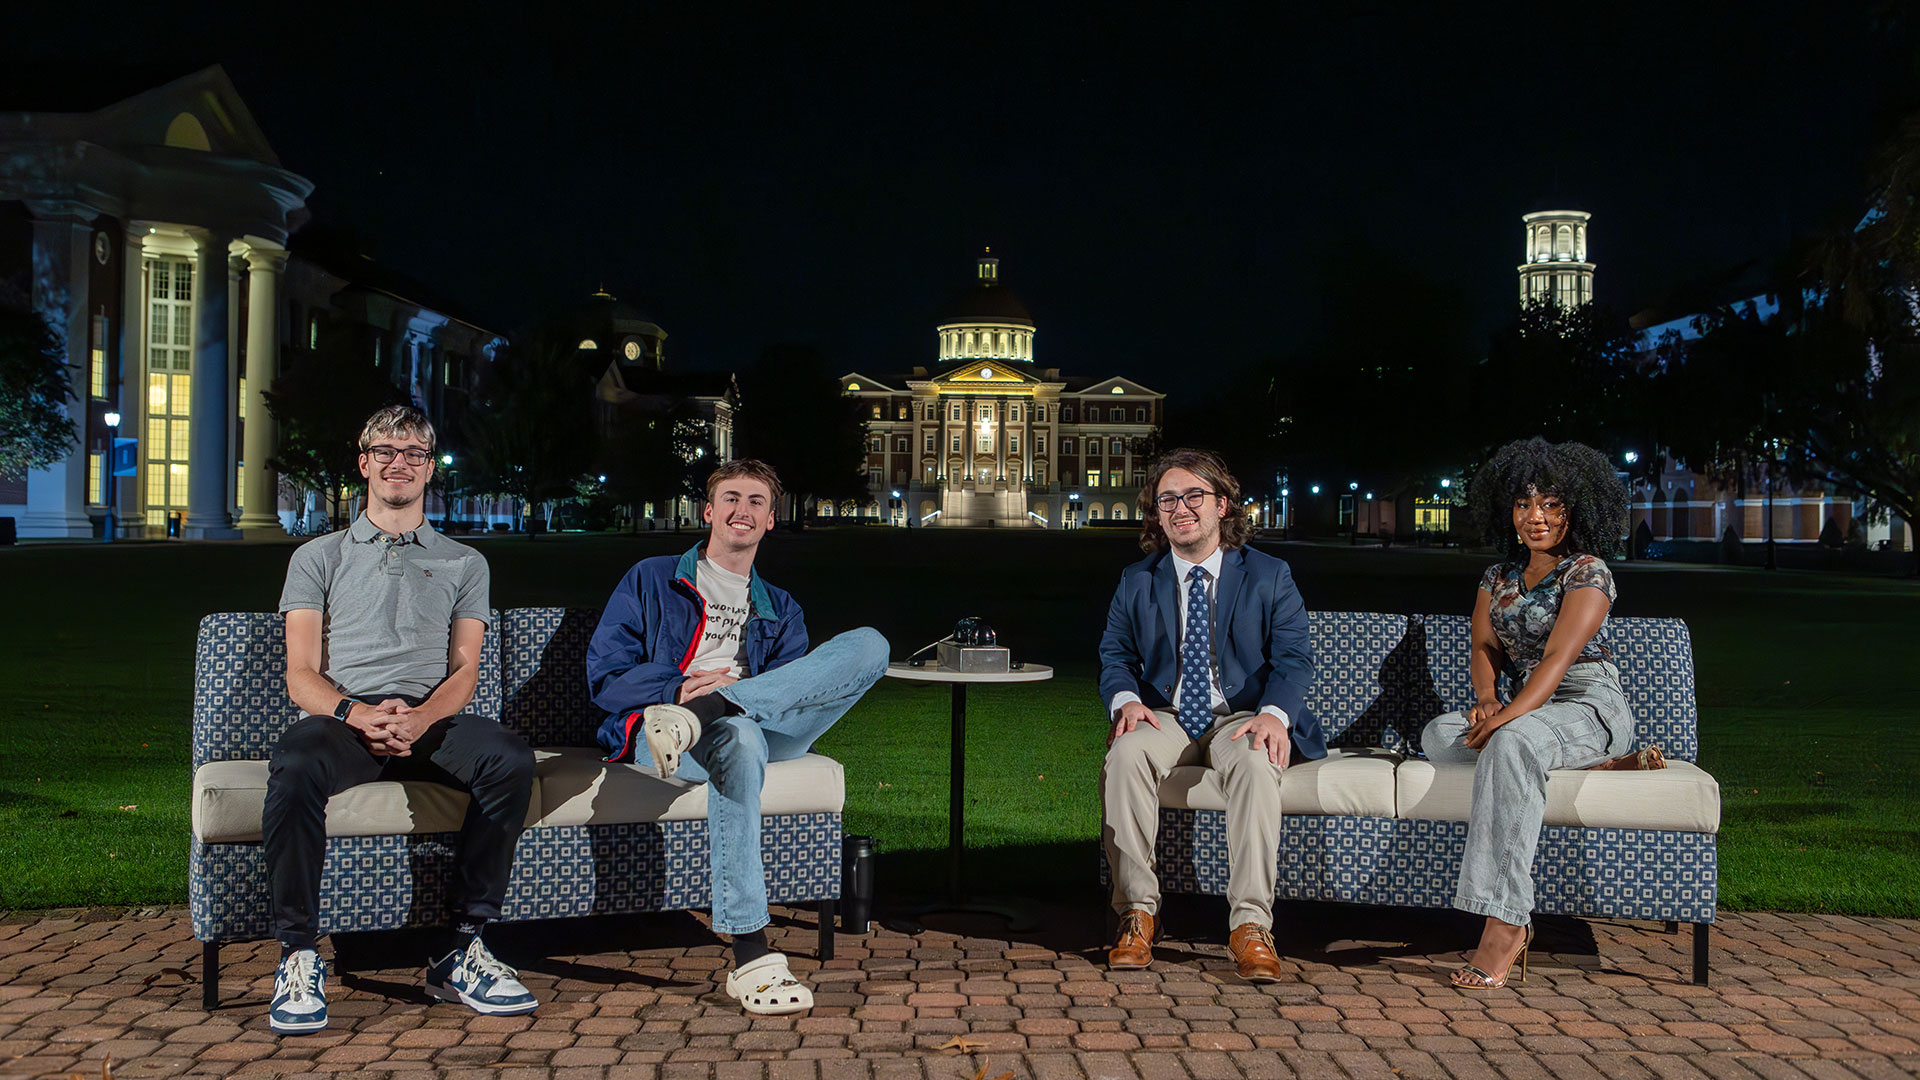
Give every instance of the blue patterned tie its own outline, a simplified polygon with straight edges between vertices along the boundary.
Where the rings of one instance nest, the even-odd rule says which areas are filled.
[[[1208,571],[1196,566],[1190,571],[1186,625],[1180,663],[1181,685],[1178,706],[1178,723],[1196,741],[1213,723],[1210,678],[1210,609],[1206,589]]]

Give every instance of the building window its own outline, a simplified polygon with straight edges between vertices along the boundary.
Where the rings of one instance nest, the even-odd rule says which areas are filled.
[[[1135,411],[1135,421],[1139,423],[1143,423],[1147,422],[1147,409],[1143,407],[1138,407]]]
[[[951,437],[950,453],[956,454],[960,453],[962,449],[961,444],[961,436],[956,434]]]
[[[1132,486],[1137,488],[1146,486],[1146,474],[1144,470],[1135,470],[1132,475]]]
[[[982,405],[978,407],[978,419],[985,421],[993,419],[993,407],[990,405]]]
[[[904,420],[908,419],[908,407],[902,404],[897,407],[896,414],[896,419],[900,420]]]
[[[1113,407],[1110,411],[1110,417],[1113,422],[1124,422],[1125,418],[1125,409],[1122,407]]]
[[[1046,467],[1045,463],[1035,463],[1033,475],[1036,484],[1043,485],[1046,483]]]
[[[1010,405],[1010,419],[1017,422],[1021,420],[1021,408],[1019,404]]]
[[[1072,455],[1077,454],[1076,437],[1065,436],[1060,439],[1060,453],[1067,455]]]
[[[1123,521],[1127,519],[1127,511],[1124,503],[1114,503],[1112,509],[1112,519],[1116,521]]]
[[[878,403],[874,403],[871,407],[871,419],[882,419],[882,406]]]
[[[1109,453],[1113,455],[1121,455],[1125,453],[1125,444],[1123,439],[1115,437],[1109,440]]]
[[[880,453],[883,449],[883,440],[879,437],[875,437],[870,440],[870,451],[874,453]]]
[[[307,341],[307,346],[310,351],[318,351],[320,328],[320,316],[316,313],[309,315]]]
[[[1016,455],[1020,454],[1020,444],[1018,435],[1011,435],[1009,438],[1009,454]]]
[[[1114,469],[1109,471],[1109,486],[1116,488],[1123,487],[1123,471],[1118,469]]]
[[[1072,422],[1073,418],[1073,408],[1068,405],[1062,405],[1060,417],[1062,422]]]
[[[895,448],[897,453],[905,453],[909,452],[910,446],[909,438],[905,436],[896,437],[896,446]]]
[[[1100,485],[1101,475],[1099,469],[1088,469],[1086,475],[1086,485],[1091,488],[1098,488]]]
[[[871,488],[879,488],[882,483],[882,469],[869,469],[868,475]]]
[[[1034,421],[1038,423],[1044,423],[1046,420],[1046,406],[1042,405],[1034,405]]]
[[[96,315],[90,318],[90,369],[89,373],[90,395],[97,400],[107,398],[109,381],[107,367],[106,339],[108,332],[108,321],[105,316]]]
[[[1090,520],[1101,520],[1101,507],[1097,504],[1091,504],[1089,507],[1089,513],[1088,515]]]
[[[993,449],[993,436],[989,433],[983,432],[977,435],[977,452],[984,453],[990,453]]]
[[[92,505],[104,505],[105,478],[107,470],[108,454],[96,451],[89,453],[87,475],[87,504]]]
[[[962,406],[956,403],[951,406],[951,413],[950,418],[954,421],[960,421],[963,419],[962,412]]]
[[[164,527],[167,509],[185,509],[187,495],[192,332],[193,266],[186,259],[157,259],[149,262],[146,349],[147,395],[143,452],[147,460],[145,498],[150,524]]]
[[[924,452],[929,453],[933,453],[937,452],[936,434],[929,432],[925,435],[924,444]]]

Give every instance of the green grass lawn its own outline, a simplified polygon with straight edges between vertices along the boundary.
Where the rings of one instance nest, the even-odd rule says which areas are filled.
[[[1920,916],[1919,682],[1920,584],[1789,572],[1633,564],[1619,566],[1621,615],[1684,616],[1693,627],[1702,719],[1702,763],[1722,783],[1721,896],[1723,907]],[[273,609],[293,542],[231,545],[133,545],[0,549],[0,573],[15,617],[0,629],[0,724],[0,909],[184,901],[192,659],[195,624],[205,612]],[[1095,647],[1117,571],[1138,553],[1128,536],[1088,530],[1067,534],[854,530],[771,536],[760,568],[802,600],[816,640],[862,623],[880,627],[901,655],[940,636],[960,614],[984,615],[1018,655],[1057,667],[1054,681],[970,692],[968,777],[969,877],[981,892],[1047,894],[1087,885],[1095,871],[1099,820],[1093,789],[1104,738],[1094,687]],[[847,831],[874,835],[888,863],[887,889],[931,885],[908,877],[940,871],[947,829],[947,687],[884,680],[820,745],[847,766]],[[1464,613],[1485,557],[1456,553],[1282,545],[1311,608]],[[597,606],[633,559],[685,549],[693,536],[563,537],[486,540],[482,547],[492,564],[496,607],[542,604]]]

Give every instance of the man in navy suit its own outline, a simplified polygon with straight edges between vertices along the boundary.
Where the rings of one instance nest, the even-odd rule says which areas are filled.
[[[1144,968],[1151,963],[1161,895],[1154,864],[1160,784],[1177,765],[1201,765],[1217,771],[1225,798],[1229,862],[1230,948],[1240,976],[1252,982],[1277,982],[1281,973],[1272,938],[1283,771],[1290,761],[1325,757],[1325,737],[1302,698],[1314,675],[1307,614],[1285,562],[1246,547],[1250,530],[1237,482],[1218,457],[1204,450],[1179,449],[1157,460],[1141,490],[1142,545],[1148,556],[1124,570],[1112,601],[1100,649],[1100,691],[1112,724],[1102,775],[1103,837],[1113,882],[1112,904],[1121,917],[1119,940],[1108,956],[1113,969]]]

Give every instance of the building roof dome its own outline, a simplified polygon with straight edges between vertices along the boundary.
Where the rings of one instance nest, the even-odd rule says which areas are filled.
[[[1010,322],[1033,326],[1034,322],[1026,307],[1016,295],[1000,282],[998,274],[999,260],[991,255],[991,248],[976,261],[976,276],[973,284],[958,294],[939,312],[938,323],[944,325],[977,321]]]

